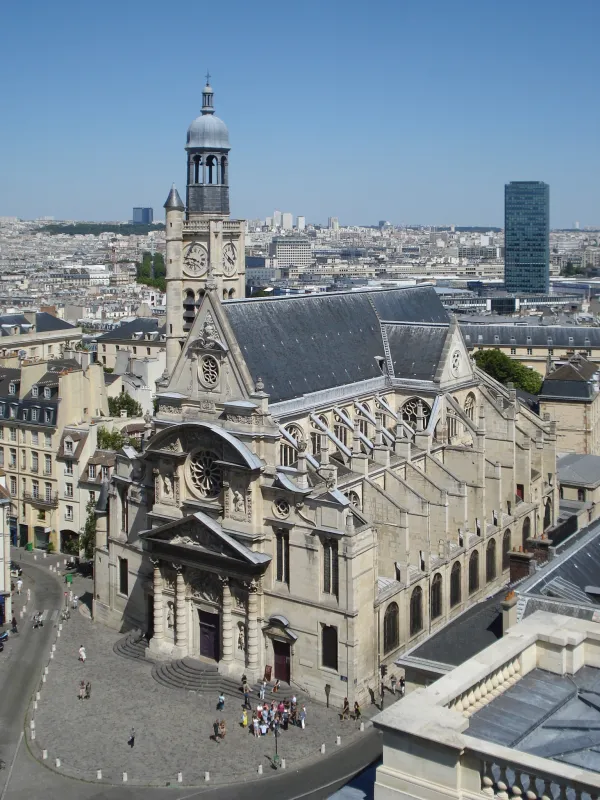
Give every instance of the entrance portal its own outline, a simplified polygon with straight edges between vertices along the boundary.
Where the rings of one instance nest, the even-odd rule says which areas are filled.
[[[273,640],[274,660],[274,674],[275,678],[288,683],[290,682],[291,671],[290,666],[291,661],[290,656],[290,644],[282,642],[277,640]]]
[[[200,630],[200,655],[214,660],[219,662],[220,652],[220,632],[219,615],[199,610]]]

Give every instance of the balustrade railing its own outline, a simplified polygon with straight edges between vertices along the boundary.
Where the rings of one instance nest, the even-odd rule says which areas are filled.
[[[597,800],[600,796],[600,774],[597,781],[589,782],[580,781],[574,776],[581,775],[581,769],[556,763],[556,770],[551,772],[534,768],[532,764],[520,764],[515,761],[497,763],[497,759],[489,760],[489,754],[478,754],[480,761],[481,793],[486,797],[501,800]],[[524,754],[524,760],[538,760]]]
[[[486,705],[516,683],[522,676],[521,664],[519,656],[511,659],[488,675],[477,682],[447,705],[449,709],[457,711],[467,718]]]

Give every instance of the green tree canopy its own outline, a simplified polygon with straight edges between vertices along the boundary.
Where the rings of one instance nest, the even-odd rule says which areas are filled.
[[[109,431],[106,427],[101,427],[98,431],[97,444],[98,442],[98,448],[104,450],[118,450],[127,445],[137,447],[137,443],[132,439],[124,435],[121,431],[115,430]]]
[[[91,560],[94,556],[96,535],[96,519],[95,510],[96,502],[93,500],[89,500],[86,509],[87,517],[84,525],[81,531],[79,544],[84,556],[87,560]]]
[[[143,409],[139,402],[135,401],[127,392],[122,392],[116,397],[109,397],[108,399],[109,413],[113,416],[119,416],[124,409],[127,413],[128,417],[139,417],[143,416]]]
[[[477,366],[499,382],[505,385],[511,381],[515,387],[533,394],[538,394],[541,389],[543,380],[541,375],[534,370],[526,367],[499,350],[491,349],[477,351],[474,356]]]

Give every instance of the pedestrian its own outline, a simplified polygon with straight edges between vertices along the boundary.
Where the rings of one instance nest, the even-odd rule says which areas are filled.
[[[21,578],[20,577],[17,581],[17,592],[20,596],[22,590],[23,582]]]
[[[280,679],[276,679],[272,692],[276,693],[279,691],[280,685]]]
[[[78,694],[78,698],[80,699],[84,699],[85,695],[85,684],[83,680],[82,680],[79,685]]]
[[[267,723],[263,720],[263,721],[260,725],[261,736],[266,736],[268,731],[268,727]]]
[[[354,706],[354,719],[357,721],[361,719],[361,710],[358,701],[355,701]]]
[[[396,678],[393,674],[390,679],[391,689],[392,692],[395,696],[396,692],[396,686],[397,682]]]
[[[219,696],[217,706],[217,710],[222,711],[224,708],[225,702],[225,698],[223,693],[222,690]]]
[[[226,735],[226,723],[224,719],[221,719],[221,720],[219,724],[219,733],[221,740],[224,740]]]
[[[306,715],[307,717],[305,705],[303,705],[299,715],[300,719],[300,725],[303,730],[305,729],[306,721]]]
[[[88,681],[85,685],[85,699],[91,699],[91,683],[92,682]]]
[[[262,684],[259,690],[259,699],[264,701],[265,697],[266,689],[266,685],[267,685],[265,680],[263,680]]]
[[[406,678],[402,677],[400,679],[400,692],[401,696],[404,696],[405,694],[405,679]]]
[[[250,708],[250,691],[251,691],[250,687],[246,681],[243,685],[244,699],[244,706],[248,708]]]
[[[135,731],[133,727],[132,726],[131,731],[127,742],[131,749],[133,749],[135,741]]]
[[[87,658],[85,649],[83,645],[81,645],[78,652],[79,654],[79,660],[83,663],[85,663],[86,659]]]
[[[260,735],[259,726],[259,721],[258,717],[254,714],[253,721],[253,732],[255,737],[257,737]]]
[[[343,707],[341,717],[342,721],[343,720],[349,719],[350,709],[349,702],[347,697],[345,697],[343,703]]]
[[[244,707],[242,712],[241,719],[241,727],[246,728],[248,724],[248,713],[246,708]]]
[[[214,737],[213,737],[216,742],[219,743],[220,741],[219,721],[217,718],[213,724]]]
[[[72,607],[75,611],[78,607],[78,596],[76,595],[73,598]]]
[[[13,633],[18,633],[16,616],[13,615],[11,622],[12,628]]]

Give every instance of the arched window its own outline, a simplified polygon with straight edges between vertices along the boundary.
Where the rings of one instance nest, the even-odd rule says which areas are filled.
[[[393,602],[388,605],[384,615],[384,653],[388,653],[397,648],[399,644],[399,609],[396,602]]]
[[[423,626],[422,594],[422,589],[418,586],[413,590],[410,601],[410,634],[411,636],[422,630]]]
[[[369,423],[367,419],[359,409],[358,414],[359,431],[366,437],[369,438]],[[368,403],[361,403],[362,406],[368,414],[370,410]]]
[[[476,592],[479,588],[479,553],[476,549],[471,555],[469,561],[469,594]]]
[[[336,671],[338,668],[338,642],[337,629],[335,626],[323,625],[322,630],[322,666]]]
[[[227,166],[227,159],[224,155],[221,159],[221,183],[226,185],[228,181]]]
[[[456,561],[452,567],[450,581],[450,606],[453,607],[461,602],[461,565],[459,561]]]
[[[552,511],[551,504],[550,500],[547,500],[545,505],[544,516],[544,531],[551,526],[552,522]]]
[[[419,398],[411,398],[404,403],[401,410],[402,419],[410,425],[415,431],[417,426],[417,419]],[[422,401],[422,410],[424,418],[423,424],[425,429],[427,427],[431,413],[431,409],[429,405]]]
[[[345,496],[347,497],[351,505],[356,508],[361,509],[361,505],[360,498],[357,492],[351,490],[351,491],[346,492]]]
[[[486,583],[495,580],[496,576],[496,543],[494,539],[489,540],[486,550]]]
[[[522,533],[522,540],[523,550],[526,550],[527,546],[527,541],[531,535],[531,523],[529,517],[525,517],[523,522]]]
[[[325,435],[320,427],[311,419],[311,427],[312,429],[310,434],[311,450],[312,455],[316,457],[321,453],[322,445],[322,437]],[[318,418],[322,424],[328,427],[328,419],[323,415],[320,414]]]
[[[509,528],[503,533],[502,546],[502,572],[508,569],[510,564],[510,560],[509,555],[511,548],[511,532]]]
[[[219,183],[219,163],[215,156],[211,155],[206,158],[206,183],[214,185]]]
[[[233,288],[232,287],[229,291],[229,299],[233,299],[235,296],[235,289]]]
[[[282,438],[280,445],[280,462],[281,466],[291,466],[297,461],[297,449],[286,439]],[[304,437],[302,429],[296,425],[292,424],[287,426],[285,430],[291,435],[297,444],[301,439],[302,441]]]
[[[227,289],[223,289],[223,298],[225,301],[228,297],[228,291]]]
[[[347,446],[348,438],[348,427],[336,413],[334,416],[334,425],[333,432],[336,437],[343,445]]]
[[[442,612],[442,577],[440,573],[436,573],[431,583],[430,598],[430,616],[432,620],[441,616]]]
[[[458,436],[459,423],[458,419],[454,413],[449,411],[446,416],[448,435],[448,441],[450,442]]]
[[[473,393],[469,393],[466,398],[465,403],[464,410],[466,415],[470,420],[474,421],[475,415],[475,408],[476,404],[475,397]]]

